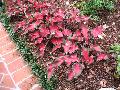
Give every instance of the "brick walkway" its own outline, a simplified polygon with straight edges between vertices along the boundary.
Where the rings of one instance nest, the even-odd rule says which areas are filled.
[[[37,81],[34,75],[32,75],[30,69],[27,64],[28,63],[25,63],[19,52],[17,50],[15,45],[12,41],[8,35],[8,34],[3,27],[1,23],[0,24],[0,90],[41,90],[37,83]]]

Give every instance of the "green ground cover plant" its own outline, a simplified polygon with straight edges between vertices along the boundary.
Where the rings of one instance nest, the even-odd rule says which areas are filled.
[[[110,47],[111,48],[110,52],[115,53],[116,61],[117,59],[117,63],[116,74],[117,72],[116,77],[120,77],[120,44],[115,44]]]
[[[99,19],[99,13],[97,13],[101,10],[104,10],[113,11],[115,6],[114,7],[115,0],[87,0],[83,1],[85,0],[77,2],[74,4],[77,8],[81,9],[80,10],[81,15],[82,14],[91,16],[92,19],[97,20]]]
[[[1,1],[0,2],[0,12],[5,12],[5,3]]]

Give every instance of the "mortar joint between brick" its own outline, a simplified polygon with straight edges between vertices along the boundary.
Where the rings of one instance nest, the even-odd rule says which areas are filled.
[[[19,85],[23,83],[23,82],[29,78],[30,78],[34,75],[32,74],[29,75],[29,76],[23,79],[16,84]]]
[[[22,59],[22,56],[21,56],[17,58],[7,64],[8,65],[20,59]]]
[[[18,48],[14,49],[13,49],[7,53],[3,54],[2,57],[7,55],[11,53],[16,51],[17,49]]]
[[[12,76],[8,68],[6,63],[4,62],[3,62],[7,70],[9,75],[13,82],[16,88],[17,86],[13,78],[12,77]]]
[[[0,85],[1,84],[4,76],[4,74],[1,75],[3,75],[0,81]]]
[[[0,87],[5,88],[11,90],[15,90],[15,88],[12,88],[4,86],[0,86]]]
[[[14,73],[19,71],[24,68],[28,66],[28,65],[29,64],[25,65],[22,67],[11,73],[13,76]]]
[[[12,42],[12,41],[0,47],[1,48],[3,48],[13,43]]]

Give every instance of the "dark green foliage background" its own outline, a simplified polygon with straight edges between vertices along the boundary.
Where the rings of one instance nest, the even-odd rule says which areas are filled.
[[[115,0],[86,0],[88,1],[83,1],[77,2],[74,4],[79,10],[80,8],[80,13],[84,15],[88,15],[89,16],[90,15],[92,19],[96,19],[96,21],[99,17],[98,16],[98,11],[101,10],[106,10],[111,11],[115,8],[114,7]]]
[[[116,74],[115,76],[118,78],[120,78],[120,44],[117,43],[113,45],[110,47],[110,52],[115,53],[116,59],[117,61]]]

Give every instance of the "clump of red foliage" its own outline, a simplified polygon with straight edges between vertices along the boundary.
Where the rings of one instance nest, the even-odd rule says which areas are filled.
[[[102,60],[106,58],[106,54],[101,50],[100,46],[96,44],[96,40],[98,39],[98,35],[102,35],[103,30],[102,26],[98,26],[91,30],[88,26],[88,21],[89,17],[79,15],[79,10],[74,7],[68,6],[66,6],[62,0],[58,2],[59,1],[55,2],[53,0],[50,2],[46,1],[34,0],[15,0],[17,1],[12,0],[15,2],[9,2],[11,3],[8,11],[11,16],[14,15],[22,15],[22,20],[18,21],[16,25],[16,32],[20,32],[21,36],[24,35],[28,34],[29,36],[30,42],[31,40],[34,44],[37,48],[38,46],[41,57],[44,56],[45,51],[50,42],[54,45],[51,51],[49,51],[53,60],[53,62],[49,63],[47,68],[48,72],[48,79],[51,77],[55,69],[56,69],[64,62],[66,63],[68,67],[72,66],[72,68],[67,72],[68,74],[68,79],[70,80],[74,77],[78,76],[81,73],[82,69],[82,63],[86,63],[90,64],[94,62],[96,60]],[[62,54],[57,55],[59,56],[53,57],[52,54],[57,50],[62,48],[63,49]],[[79,56],[78,52],[80,52]]]

